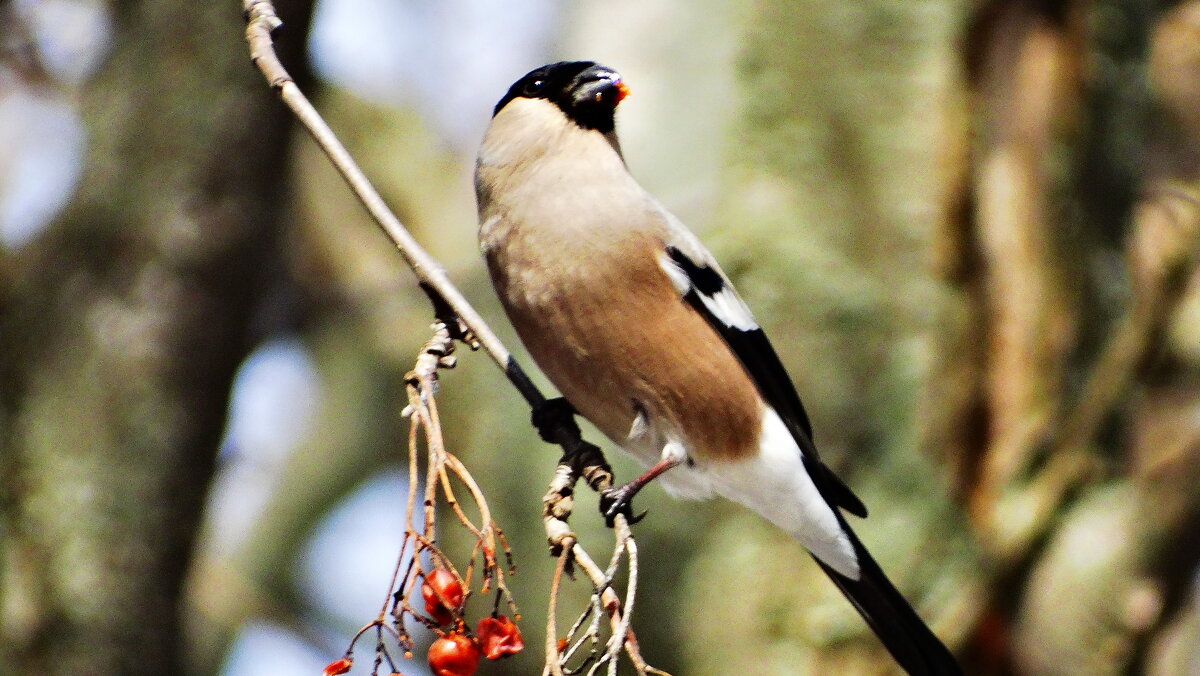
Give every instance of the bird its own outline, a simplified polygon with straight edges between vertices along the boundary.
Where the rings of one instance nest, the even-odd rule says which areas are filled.
[[[800,542],[848,599],[903,669],[912,674],[960,674],[955,658],[896,589],[851,528],[843,512],[866,518],[867,507],[819,457],[810,420],[776,351],[727,276],[697,236],[636,181],[626,165],[616,133],[616,108],[630,91],[618,72],[592,61],[563,61],[536,68],[517,80],[497,103],[477,155],[475,179],[481,249],[502,307],[531,356],[572,410],[593,423],[608,439],[649,467],[644,474],[608,494],[608,513],[629,508],[633,495],[653,479],[677,497],[702,498],[719,495],[752,509]]]

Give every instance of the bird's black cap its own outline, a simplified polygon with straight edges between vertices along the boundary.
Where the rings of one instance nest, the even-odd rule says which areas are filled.
[[[499,113],[508,103],[517,98],[544,99],[557,105],[567,117],[582,127],[607,133],[614,130],[614,114],[616,106],[629,93],[617,72],[600,64],[588,61],[565,61],[546,65],[532,71],[515,82],[494,109],[494,115]]]

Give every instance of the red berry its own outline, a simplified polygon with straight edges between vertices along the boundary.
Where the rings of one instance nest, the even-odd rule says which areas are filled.
[[[429,664],[435,676],[472,676],[476,672],[481,655],[478,645],[471,639],[459,633],[453,633],[437,639],[431,645],[428,652],[428,658]]]
[[[447,570],[438,568],[432,571],[426,575],[421,587],[422,595],[427,613],[443,626],[452,623],[455,614],[461,611],[464,595],[462,586],[454,574]]]
[[[436,600],[432,601],[426,599],[426,613],[440,626],[444,627],[450,625],[454,622],[454,616],[451,611],[436,602]]]
[[[521,651],[525,647],[518,627],[505,615],[500,615],[495,617],[485,617],[479,622],[476,633],[484,655],[488,659],[493,660],[512,655]]]
[[[334,676],[346,673],[350,671],[353,661],[351,658],[343,658],[330,663],[323,669],[323,676]]]

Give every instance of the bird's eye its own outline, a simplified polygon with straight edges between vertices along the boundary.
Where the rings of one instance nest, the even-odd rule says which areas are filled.
[[[528,96],[533,96],[538,94],[543,89],[545,82],[541,79],[536,79],[527,83],[524,88],[524,94]]]

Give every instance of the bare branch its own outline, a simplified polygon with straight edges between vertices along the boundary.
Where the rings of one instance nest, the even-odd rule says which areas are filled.
[[[473,348],[480,346],[505,373],[530,404],[537,404],[546,400],[513,359],[510,352],[447,277],[444,269],[417,241],[386,205],[382,198],[343,145],[292,79],[275,54],[270,33],[281,25],[270,0],[244,0],[247,21],[246,38],[250,46],[252,60],[338,171],[354,193],[367,209],[371,217],[393,243],[425,291],[433,300],[440,319],[453,328],[459,321],[474,340],[470,341]],[[441,316],[444,309],[451,311],[454,317]]]

